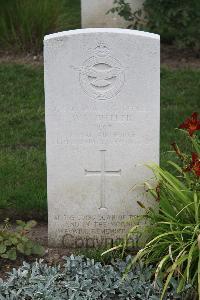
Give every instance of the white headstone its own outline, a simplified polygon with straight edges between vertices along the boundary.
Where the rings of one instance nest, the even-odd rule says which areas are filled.
[[[82,28],[93,28],[97,27],[102,28],[108,27],[127,28],[131,23],[127,21],[122,17],[121,17],[116,13],[111,13],[107,14],[107,13],[110,9],[114,7],[113,0],[81,0],[81,10]],[[130,4],[132,12],[134,12],[143,7],[144,0],[128,0],[130,1],[125,1]]]
[[[160,54],[159,50],[160,44],[158,35],[123,29],[88,29],[63,32],[46,36],[44,43],[45,67],[46,128],[47,174],[48,186],[49,244],[56,246],[61,245],[75,247],[85,247],[103,245],[123,237],[130,225],[127,221],[133,215],[140,213],[137,201],[146,202],[144,189],[130,190],[136,184],[141,184],[153,175],[143,164],[150,161],[159,162],[159,120],[160,112],[159,81],[160,75],[159,60]]]

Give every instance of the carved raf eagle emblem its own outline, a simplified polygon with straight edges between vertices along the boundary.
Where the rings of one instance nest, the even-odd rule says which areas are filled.
[[[83,90],[92,98],[98,100],[106,100],[112,98],[119,93],[124,83],[125,78],[124,69],[119,61],[110,55],[110,51],[106,45],[100,42],[94,50],[94,55],[85,61],[82,67],[76,68],[79,72],[80,83]]]

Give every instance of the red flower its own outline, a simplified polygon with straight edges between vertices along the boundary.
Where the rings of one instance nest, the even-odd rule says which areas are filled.
[[[191,118],[187,118],[179,127],[181,129],[186,129],[188,132],[191,137],[195,131],[200,130],[200,119],[198,119],[198,114],[199,113],[195,112],[191,115]]]
[[[200,159],[196,153],[192,153],[192,168],[196,175],[200,177]]]
[[[196,153],[192,153],[192,161],[188,167],[184,169],[186,170],[183,171],[193,171],[196,175],[196,176],[200,177],[200,158]]]

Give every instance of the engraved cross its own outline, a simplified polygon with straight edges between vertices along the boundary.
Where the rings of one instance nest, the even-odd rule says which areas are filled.
[[[106,170],[106,166],[105,159],[106,150],[100,150],[101,156],[101,170],[91,171],[85,169],[85,175],[88,176],[101,176],[101,191],[100,196],[101,202],[100,200],[100,205],[99,209],[106,209],[105,198],[105,177],[108,176],[121,176],[121,169],[112,171],[113,170]]]

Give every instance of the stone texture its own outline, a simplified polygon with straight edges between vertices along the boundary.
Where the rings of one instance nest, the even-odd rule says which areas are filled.
[[[141,212],[137,201],[145,202],[149,205],[142,187],[132,190],[133,185],[140,184],[152,176],[151,172],[143,164],[150,161],[159,162],[159,144],[160,108],[159,85],[160,75],[159,60],[160,54],[159,50],[160,44],[159,35],[123,29],[87,29],[59,33],[46,36],[44,43],[45,71],[46,125],[46,134],[49,234],[49,242],[51,246],[63,245],[67,247],[93,247],[104,246],[123,237],[130,225],[130,217]]]
[[[82,28],[96,28],[94,27],[101,28],[109,27],[120,28],[127,28],[130,23],[126,21],[121,17],[117,14],[107,13],[113,6],[113,0],[81,0],[81,10],[82,24]],[[133,12],[143,7],[144,0],[131,0],[129,1],[125,1],[130,3]]]

